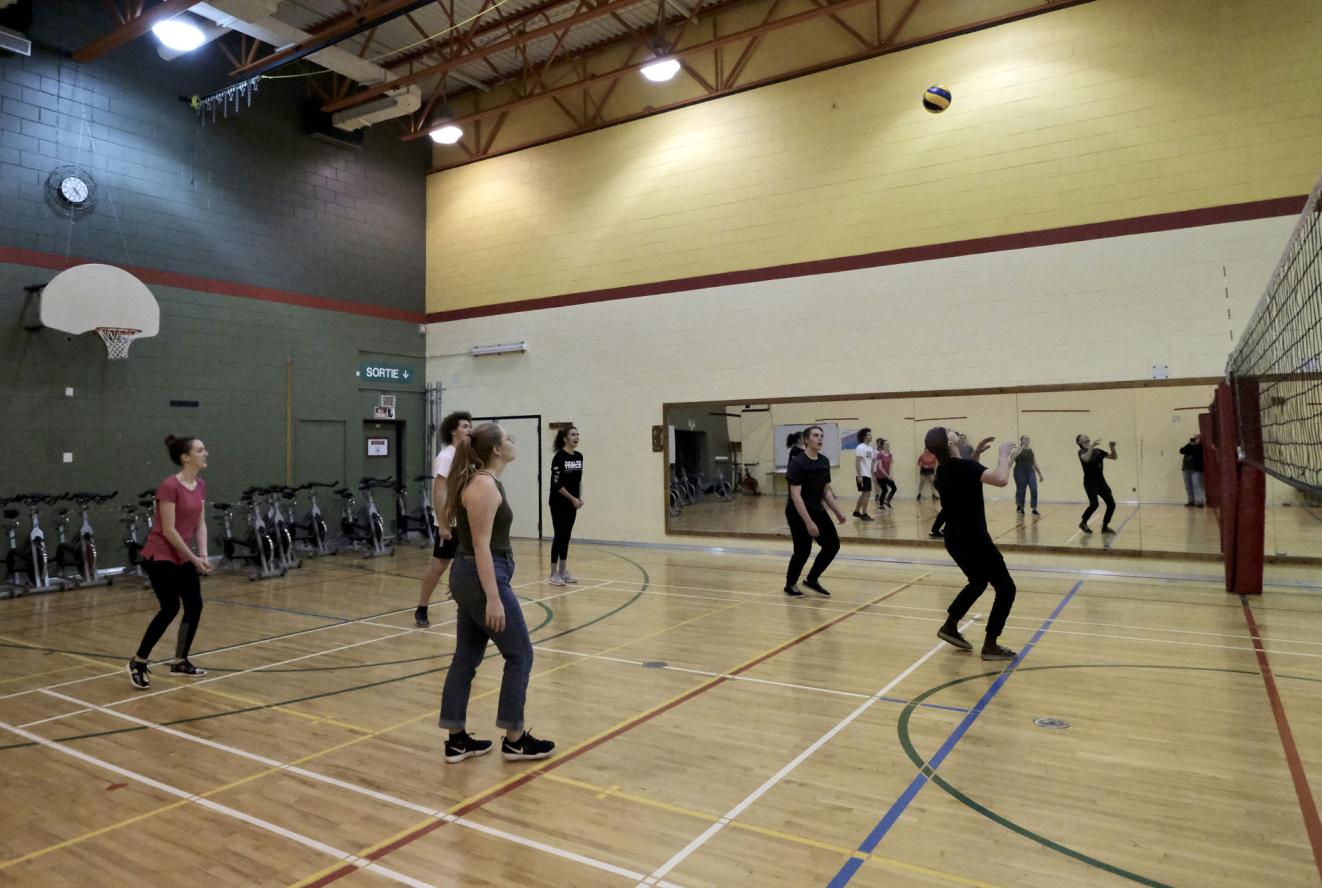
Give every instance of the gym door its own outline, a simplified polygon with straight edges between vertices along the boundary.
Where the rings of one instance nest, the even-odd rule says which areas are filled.
[[[408,484],[409,479],[401,479],[402,465],[401,438],[398,421],[365,421],[363,432],[363,476],[379,478],[393,476],[397,483]],[[394,510],[386,507],[390,497],[384,499],[378,494],[377,507],[384,513],[388,514]],[[356,487],[357,479],[352,479],[351,487]]]
[[[504,417],[475,417],[473,421],[475,426],[487,421],[498,422],[514,440],[516,459],[504,469],[500,479],[515,515],[510,536],[531,539],[540,539],[542,534],[543,489],[542,476],[541,416],[524,416]]]

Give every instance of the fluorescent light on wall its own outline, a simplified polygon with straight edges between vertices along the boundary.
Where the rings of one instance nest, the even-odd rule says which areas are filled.
[[[167,48],[179,52],[188,52],[198,48],[206,42],[206,36],[201,29],[184,16],[176,17],[154,24],[151,29],[156,38]]]
[[[649,62],[640,69],[640,73],[648,80],[654,82],[667,82],[674,78],[680,69],[681,65],[678,59],[665,57]]]
[[[520,341],[515,343],[484,345],[473,346],[470,350],[470,354],[474,356],[494,355],[501,354],[526,352],[528,347],[526,341]]]
[[[459,127],[453,124],[449,124],[429,133],[431,139],[436,143],[449,145],[457,143],[463,136],[463,130]]]

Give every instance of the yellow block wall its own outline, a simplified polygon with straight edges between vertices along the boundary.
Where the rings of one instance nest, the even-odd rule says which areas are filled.
[[[1305,193],[1322,167],[1322,5],[1312,0],[1100,0],[1079,6],[432,175],[428,182],[428,310],[442,311],[574,292]],[[949,85],[955,97],[952,109],[936,117],[920,110],[920,93],[932,81]]]

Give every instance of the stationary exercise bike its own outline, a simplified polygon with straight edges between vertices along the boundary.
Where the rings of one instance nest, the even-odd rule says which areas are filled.
[[[45,535],[40,526],[39,505],[49,502],[44,494],[21,494],[0,502],[5,504],[22,502],[28,507],[29,531],[25,540],[19,543],[18,532],[20,513],[19,509],[4,509],[2,513],[9,545],[5,560],[6,574],[6,583],[21,592],[26,590],[44,592],[67,588],[70,584],[67,580],[50,576],[47,546]],[[26,577],[26,581],[20,584],[14,580],[20,575]]]
[[[414,482],[422,482],[422,496],[419,508],[413,512],[408,512],[406,488],[402,485],[395,486],[397,515],[396,530],[396,540],[401,542],[407,539],[408,533],[417,532],[421,539],[423,548],[432,547],[435,543],[435,515],[431,501],[430,489],[433,476],[428,474],[415,477]]]
[[[388,544],[384,528],[384,521],[375,504],[372,489],[391,486],[394,480],[392,475],[383,479],[362,478],[357,488],[362,492],[366,506],[360,512],[352,491],[346,487],[335,491],[341,498],[341,518],[340,527],[345,541],[364,552],[365,557],[376,557],[394,554],[394,548]]]
[[[284,490],[282,486],[251,488],[244,493],[251,493],[255,499],[265,496],[265,523],[275,547],[275,564],[285,571],[301,567],[301,561],[295,553],[294,535],[285,517],[282,496]],[[258,511],[262,508],[258,499]]]
[[[138,509],[143,506],[148,508],[148,520],[150,524],[151,518],[150,508],[152,504],[150,500],[144,500],[135,505],[131,504],[121,506],[119,522],[125,527],[125,536],[122,541],[127,557],[128,564],[125,568],[125,575],[131,573],[145,580],[146,574],[142,566],[141,552],[143,545],[138,536],[139,518]]]
[[[262,517],[259,504],[251,495],[245,494],[240,502],[247,510],[248,536],[242,540],[235,537],[232,530],[233,510],[232,504],[224,502],[213,503],[213,509],[220,513],[223,530],[221,537],[226,566],[236,570],[246,566],[251,569],[250,578],[254,580],[284,576],[285,569],[277,564],[275,544]]]
[[[288,526],[293,535],[295,544],[304,554],[311,556],[335,554],[336,550],[330,546],[328,526],[320,509],[315,489],[322,487],[334,489],[340,482],[330,483],[310,482],[291,488],[285,488],[282,492],[287,498]],[[298,492],[308,490],[309,508],[304,520],[300,522],[296,519],[297,499]]]
[[[89,514],[89,505],[93,503],[101,506],[118,495],[118,490],[108,494],[80,493],[67,493],[50,498],[50,502],[71,501],[79,505],[81,524],[77,538],[72,542],[65,540],[70,508],[58,509],[55,523],[57,530],[57,544],[54,551],[54,567],[57,575],[71,580],[79,586],[99,584],[108,586],[113,585],[113,576],[98,577],[97,568],[97,549]],[[72,576],[64,572],[64,568],[73,568],[77,574]]]

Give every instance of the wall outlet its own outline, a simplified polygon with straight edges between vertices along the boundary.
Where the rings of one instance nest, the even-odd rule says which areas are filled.
[[[66,397],[72,397],[74,394],[74,388],[70,386],[64,388],[64,393]]]
[[[62,457],[63,463],[73,463],[73,452],[63,452]]]

